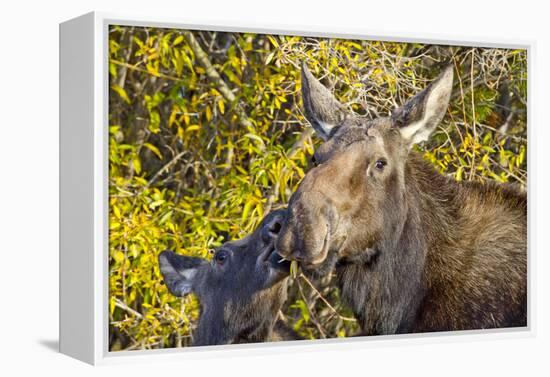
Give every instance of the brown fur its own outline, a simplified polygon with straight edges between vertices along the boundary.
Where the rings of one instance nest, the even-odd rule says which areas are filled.
[[[414,242],[426,243],[425,249],[414,257],[408,266],[403,260],[411,250],[402,249],[398,258],[379,258],[376,263],[354,264],[341,260],[336,269],[343,296],[357,314],[363,329],[368,334],[456,330],[526,326],[526,291],[527,287],[526,232],[527,199],[525,195],[506,185],[470,182],[459,184],[438,174],[413,152],[409,158],[406,190],[409,207],[414,207],[405,222],[400,244],[410,244],[407,238],[424,238]],[[384,263],[394,264],[389,268],[379,265]]]
[[[349,304],[366,334],[382,334],[526,326],[527,277],[527,196],[508,185],[473,182],[458,183],[439,174],[415,152],[410,152],[411,145],[426,139],[440,121],[447,107],[452,87],[452,71],[447,68],[437,80],[395,112],[392,117],[370,120],[343,113],[342,106],[303,68],[303,87],[307,117],[326,142],[315,152],[316,167],[309,171],[290,200],[287,218],[276,244],[278,252],[288,258],[300,261],[304,270],[320,275],[335,269],[343,300]],[[327,118],[331,112],[337,114]]]

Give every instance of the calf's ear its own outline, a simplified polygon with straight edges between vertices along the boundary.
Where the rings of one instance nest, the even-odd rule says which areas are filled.
[[[301,78],[302,96],[306,118],[321,138],[326,141],[330,136],[331,130],[350,115],[346,108],[334,97],[330,91],[313,76],[307,67],[305,61],[302,65]]]
[[[453,78],[453,67],[450,65],[445,68],[437,79],[432,82],[422,91],[408,101],[401,107],[393,111],[391,118],[394,127],[398,127],[403,138],[409,145],[409,147],[416,143],[427,140],[444,116],[448,106],[452,90]]]
[[[173,294],[177,296],[185,296],[193,291],[194,281],[198,270],[202,265],[207,264],[206,260],[199,258],[179,255],[171,251],[167,250],[160,253],[158,258],[160,270],[168,290]]]

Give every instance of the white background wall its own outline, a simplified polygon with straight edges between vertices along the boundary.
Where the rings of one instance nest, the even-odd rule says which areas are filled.
[[[458,376],[481,375],[541,375],[549,372],[549,257],[546,244],[548,199],[548,140],[550,124],[547,120],[550,49],[550,13],[542,1],[438,1],[398,0],[354,3],[350,0],[304,2],[296,0],[245,1],[229,0],[185,1],[145,0],[85,0],[66,2],[15,0],[2,2],[0,6],[0,212],[0,368],[4,376],[38,373],[82,376],[87,375],[137,376],[148,375],[179,375],[192,376],[234,373],[257,375],[377,375],[410,374]],[[401,343],[386,347],[326,352],[292,353],[284,355],[230,358],[108,367],[95,369],[52,351],[57,345],[58,317],[58,23],[92,10],[101,10],[135,14],[263,23],[299,24],[352,28],[379,33],[424,33],[428,35],[533,39],[538,44],[533,58],[535,79],[530,102],[533,107],[530,162],[531,208],[536,215],[531,227],[531,251],[534,255],[536,336],[532,338],[467,342],[459,340],[442,344],[434,340],[417,345]]]

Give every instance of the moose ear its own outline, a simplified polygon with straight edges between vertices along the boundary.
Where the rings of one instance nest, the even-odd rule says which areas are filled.
[[[193,288],[193,284],[198,268],[207,263],[205,259],[179,255],[171,251],[167,250],[160,253],[158,259],[161,273],[168,290],[173,294],[177,296],[184,296],[192,292]]]
[[[437,79],[432,82],[422,91],[412,98],[401,107],[393,111],[392,116],[392,122],[394,126],[399,128],[401,135],[406,141],[411,146],[416,143],[427,140],[444,116],[448,106],[452,90],[453,78],[453,68],[450,64],[444,70]]]
[[[302,97],[304,105],[305,115],[309,122],[322,139],[326,141],[329,137],[331,130],[345,119],[349,114],[345,107],[332,95],[330,91],[313,76],[307,67],[307,64],[303,61],[301,75]]]

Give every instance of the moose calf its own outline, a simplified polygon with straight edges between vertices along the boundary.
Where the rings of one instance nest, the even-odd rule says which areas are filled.
[[[306,117],[324,142],[314,153],[314,164],[290,199],[286,221],[276,242],[277,251],[286,258],[299,261],[305,271],[327,272],[335,269],[343,300],[351,307],[365,334],[385,334],[526,326],[527,276],[527,197],[513,187],[489,182],[457,182],[440,174],[413,149],[412,145],[427,139],[442,119],[447,109],[452,89],[453,69],[447,67],[438,78],[388,117],[370,120],[348,112],[310,72],[304,63],[302,71],[302,93]]]
[[[284,211],[279,209],[266,216],[256,231],[244,239],[225,243],[215,253],[211,261],[200,258],[179,255],[171,251],[163,251],[159,256],[160,269],[167,287],[171,293],[177,296],[184,296],[192,292],[196,294],[200,302],[201,312],[194,338],[193,345],[214,345],[296,339],[296,336],[277,319],[278,313],[286,298],[286,288],[290,266],[289,262],[285,261],[275,252],[274,241],[281,227]]]

